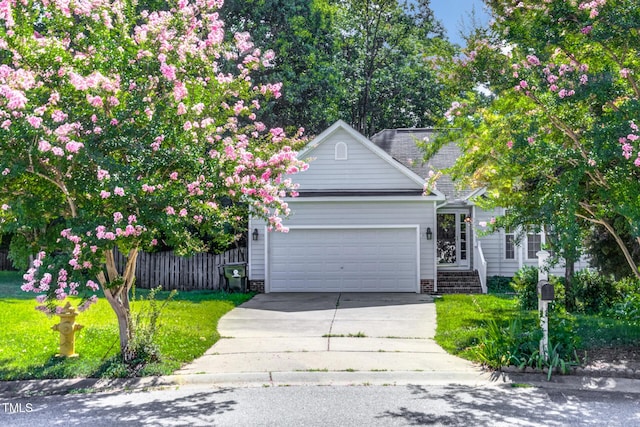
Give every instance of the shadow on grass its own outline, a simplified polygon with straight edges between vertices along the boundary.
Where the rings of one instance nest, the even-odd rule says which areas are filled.
[[[121,378],[129,378],[169,374],[174,370],[176,363],[169,360],[156,363],[141,363],[130,366],[123,363],[120,355],[116,354],[104,359],[97,365],[90,360],[80,357],[70,358],[51,356],[43,363],[18,367],[12,364],[13,360],[9,358],[0,358],[0,380],[8,381],[23,380],[62,379],[85,378],[104,378],[108,379]]]

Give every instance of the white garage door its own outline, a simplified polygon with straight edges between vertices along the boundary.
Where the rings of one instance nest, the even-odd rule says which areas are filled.
[[[269,292],[417,292],[417,237],[416,228],[321,229],[292,229],[287,233],[270,233],[269,238]]]

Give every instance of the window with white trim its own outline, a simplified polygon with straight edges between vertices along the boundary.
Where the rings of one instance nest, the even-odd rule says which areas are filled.
[[[542,245],[541,234],[537,233],[533,234],[529,233],[531,234],[527,234],[527,259],[537,259],[537,254],[541,249]]]
[[[335,160],[347,160],[348,158],[348,148],[345,142],[339,142],[335,144]]]
[[[505,259],[511,260],[515,259],[515,235],[512,229],[508,228],[505,231],[505,239],[504,243],[505,253],[504,252]]]

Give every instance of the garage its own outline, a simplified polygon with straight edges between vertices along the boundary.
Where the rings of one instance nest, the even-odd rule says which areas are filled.
[[[346,226],[337,228],[319,227],[292,227],[288,233],[269,233],[267,257],[268,292],[417,292],[419,288],[418,281],[418,262],[419,256],[417,226],[373,226],[356,228]]]

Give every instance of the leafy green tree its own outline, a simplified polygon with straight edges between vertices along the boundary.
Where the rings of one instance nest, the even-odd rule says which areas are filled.
[[[138,12],[134,0],[95,0],[83,3],[7,0],[0,9],[0,180],[5,191],[0,195],[0,233],[12,232],[25,237],[35,258],[25,277],[24,291],[37,292],[41,310],[49,314],[58,312],[67,296],[83,295],[82,310],[96,300],[96,291],[100,288],[117,316],[121,349],[126,361],[135,357],[129,344],[133,337],[129,300],[139,250],[156,246],[160,237],[182,254],[207,249],[201,236],[215,236],[220,243],[237,238],[223,231],[242,222],[250,207],[256,215],[264,216],[275,229],[284,230],[280,218],[288,214],[285,194],[295,194],[295,184],[283,176],[305,168],[293,149],[300,141],[286,136],[282,128],[269,128],[257,119],[261,103],[280,96],[280,84],[253,83],[251,74],[273,59],[273,52],[256,50],[247,33],[235,34],[231,43],[224,42],[224,25],[217,12],[222,1],[171,1],[154,10]],[[116,248],[128,258],[124,270],[118,272],[113,255]]]
[[[345,97],[341,99],[341,117],[364,135],[371,135],[385,128],[418,127],[432,125],[443,112],[445,102],[440,96],[440,88],[431,69],[430,59],[435,53],[453,55],[454,48],[443,39],[443,29],[435,19],[427,1],[400,4],[397,0],[347,0],[339,3],[336,25],[340,40],[336,60],[341,74],[340,83],[345,91]]]
[[[281,97],[266,103],[258,114],[263,121],[271,126],[290,128],[303,124],[307,133],[316,134],[324,130],[339,118],[338,103],[343,91],[338,80],[339,73],[334,58],[335,42],[334,19],[336,7],[326,0],[227,0],[219,12],[234,32],[250,32],[258,48],[274,50],[276,54],[271,67],[259,71],[255,76],[256,81],[272,82],[277,81],[282,82],[284,87]]]
[[[490,32],[478,32],[470,38],[464,57],[455,63],[439,62],[439,71],[453,102],[447,114],[447,123],[461,129],[458,133],[465,153],[453,171],[468,184],[488,186],[488,205],[508,207],[513,214],[509,221],[521,224],[544,223],[554,231],[564,255],[570,260],[576,257],[572,252],[585,232],[595,225],[602,227],[611,235],[634,275],[639,276],[638,263],[611,218],[622,218],[632,238],[640,242],[640,153],[637,119],[640,108],[637,75],[640,70],[638,57],[640,13],[635,1],[628,0],[579,2],[564,2],[491,0],[486,2],[493,14],[494,22]]]

